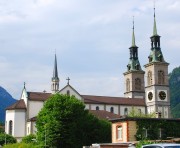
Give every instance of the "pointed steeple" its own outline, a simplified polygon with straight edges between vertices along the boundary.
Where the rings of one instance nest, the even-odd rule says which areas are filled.
[[[155,10],[155,6],[154,9],[154,21],[153,32],[153,36],[158,36],[157,31],[156,23]]]
[[[141,70],[141,68],[138,58],[138,48],[135,43],[135,39],[134,26],[134,18],[133,16],[133,21],[132,36],[132,44],[130,48],[129,47],[130,51],[130,58],[128,66],[127,64],[128,71],[133,71],[136,70],[134,71]]]
[[[57,65],[56,53],[55,55],[54,66],[53,74],[53,78],[58,78],[58,74]]]
[[[54,67],[53,72],[52,83],[51,87],[52,93],[56,93],[59,89],[59,79],[58,74],[57,63],[56,52],[55,54]]]
[[[136,47],[135,43],[135,39],[134,28],[134,15],[133,18],[133,26],[132,39],[132,47]]]
[[[156,19],[155,10],[155,5],[154,7],[154,18],[153,31],[153,35],[150,37],[151,41],[151,52],[148,58],[149,58],[149,63],[152,62],[165,62],[163,55],[161,51],[160,42],[160,37],[157,33]]]

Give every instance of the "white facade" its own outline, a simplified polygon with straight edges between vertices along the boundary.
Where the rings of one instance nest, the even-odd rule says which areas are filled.
[[[18,110],[6,110],[6,120],[5,131],[7,134],[11,134],[13,136],[17,138],[17,140],[19,140],[26,135],[26,128],[25,130],[26,124],[26,111],[24,110],[20,110],[20,109]]]

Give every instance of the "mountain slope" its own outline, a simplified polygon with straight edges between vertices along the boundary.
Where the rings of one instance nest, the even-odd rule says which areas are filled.
[[[180,67],[176,67],[178,68],[174,68],[172,72],[169,75],[169,81],[170,91],[171,111],[174,118],[180,118]]]
[[[16,102],[17,100],[14,99],[4,88],[0,86],[0,122],[3,122],[4,124],[5,118],[5,109],[9,106]]]

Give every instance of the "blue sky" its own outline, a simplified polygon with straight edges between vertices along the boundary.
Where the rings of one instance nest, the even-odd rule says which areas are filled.
[[[41,91],[45,90],[50,92],[51,80],[53,70],[54,54],[56,49],[60,81],[60,88],[64,87],[67,83],[66,78],[70,77],[70,83],[76,90],[82,94],[102,95],[113,96],[123,96],[124,86],[123,72],[125,72],[129,59],[129,47],[131,46],[132,26],[132,16],[135,16],[135,30],[136,44],[139,48],[139,58],[142,68],[148,61],[148,56],[150,52],[150,39],[153,29],[153,0],[0,0],[0,54],[0,85],[6,89],[14,98],[19,99],[23,87],[23,83],[26,82],[26,87],[28,91]],[[158,34],[161,36],[161,48],[166,61],[170,63],[169,71],[178,66],[179,66],[180,32],[180,0],[156,0],[156,17]]]

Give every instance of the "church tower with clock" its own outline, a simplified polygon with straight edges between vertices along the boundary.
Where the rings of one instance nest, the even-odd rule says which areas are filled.
[[[168,67],[169,63],[167,63],[164,59],[161,49],[160,42],[160,37],[157,33],[156,23],[155,12],[155,7],[154,10],[154,18],[153,35],[150,37],[151,41],[151,51],[149,57],[149,63],[144,66],[145,68],[145,77],[147,84],[146,82],[145,93],[145,97],[147,108],[147,113],[151,113],[153,112],[160,113],[162,118],[169,118],[170,116],[170,97],[169,92],[168,73]]]
[[[134,19],[133,21],[133,25],[132,40],[132,44],[130,48],[130,55],[129,62],[127,66],[127,70],[124,74],[125,82],[125,91],[124,96],[130,98],[142,98],[142,100],[145,96],[144,83],[144,73],[145,73],[141,68],[141,66],[138,57],[138,48],[135,43],[134,25]]]

